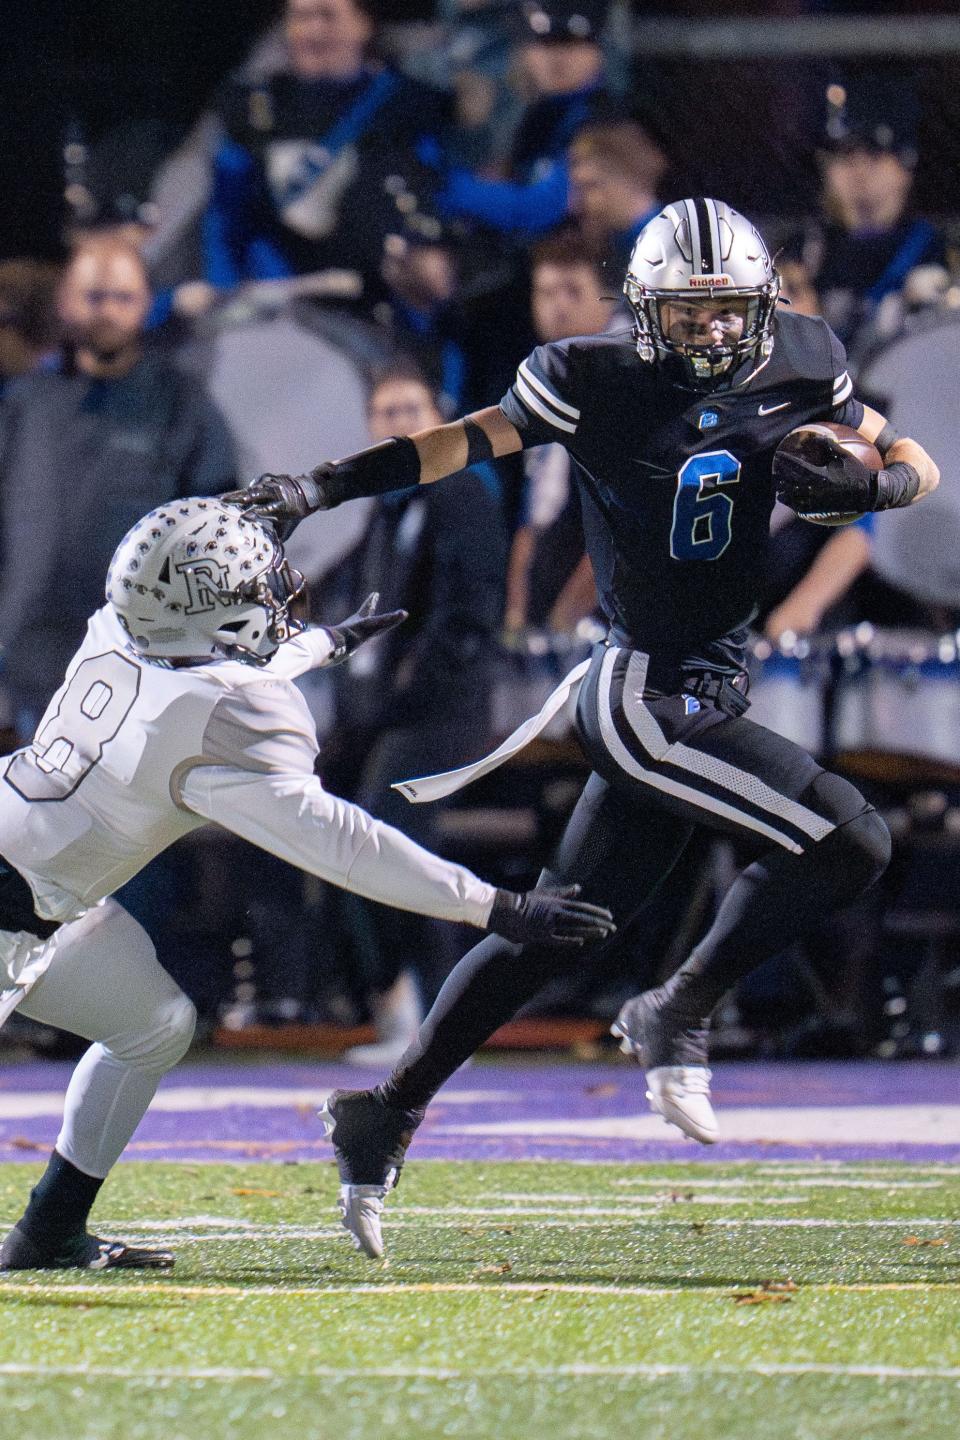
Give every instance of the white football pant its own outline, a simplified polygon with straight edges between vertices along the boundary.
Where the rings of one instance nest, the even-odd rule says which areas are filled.
[[[87,1175],[103,1179],[119,1158],[151,1102],[161,1077],[184,1056],[193,1035],[197,1015],[193,1004],[160,965],[153,945],[143,928],[114,900],[108,899],[59,931],[53,962],[20,1003],[19,1011],[35,1020],[59,1027],[94,1042],[78,1063],[66,1092],[63,1124],[55,1146],[61,1155]]]

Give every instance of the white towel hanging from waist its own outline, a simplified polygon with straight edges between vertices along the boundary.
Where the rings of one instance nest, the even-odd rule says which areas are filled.
[[[524,748],[544,730],[585,676],[591,662],[589,658],[576,666],[550,695],[538,713],[523,723],[493,752],[477,761],[457,769],[433,775],[394,783],[391,788],[397,789],[412,803],[425,803],[446,797],[500,766]]]

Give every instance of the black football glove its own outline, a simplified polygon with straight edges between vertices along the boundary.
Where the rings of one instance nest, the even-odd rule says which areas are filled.
[[[498,888],[486,929],[516,944],[537,943],[557,948],[580,948],[586,944],[608,939],[617,931],[610,910],[576,899],[582,887],[573,884],[552,892],[535,890],[520,894]]]
[[[807,515],[864,513],[875,508],[878,493],[877,474],[828,436],[807,435],[789,448],[780,447],[773,457],[773,471],[778,499],[801,516]]]
[[[321,465],[308,475],[294,476],[265,473],[244,489],[227,492],[220,497],[223,502],[236,505],[260,518],[271,522],[280,528],[292,527],[317,510],[332,508],[333,501],[324,488],[325,471],[334,467]]]
[[[334,651],[325,664],[329,666],[341,663],[347,659],[365,642],[394,628],[408,618],[408,612],[402,609],[380,614],[375,613],[379,598],[378,592],[372,592],[366,599],[356,613],[334,626],[324,626],[334,643]]]

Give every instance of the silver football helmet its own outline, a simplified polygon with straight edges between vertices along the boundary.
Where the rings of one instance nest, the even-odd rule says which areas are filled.
[[[304,577],[287,563],[282,545],[270,526],[215,498],[191,498],[171,501],[146,514],[124,537],[111,560],[105,595],[136,649],[149,658],[204,660],[230,658],[263,665],[274,654],[280,644],[304,628],[291,612],[304,593]]]
[[[781,282],[764,242],[751,222],[725,203],[709,198],[693,198],[671,203],[644,226],[636,240],[627,269],[624,292],[633,313],[638,354],[647,363],[659,363],[671,357],[679,357],[688,380],[700,389],[716,385],[751,358],[758,364],[772,352],[773,319]],[[671,337],[664,307],[673,306],[695,311],[706,299],[717,311],[729,301],[729,318],[725,327],[721,320],[710,337],[691,334]]]

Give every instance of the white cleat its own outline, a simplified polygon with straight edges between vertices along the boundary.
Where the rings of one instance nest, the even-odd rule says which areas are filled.
[[[653,1111],[662,1116],[666,1123],[675,1125],[686,1135],[703,1144],[713,1144],[719,1139],[719,1128],[710,1097],[711,1071],[704,1067],[678,1066],[661,1066],[647,1071],[647,1098]]]
[[[384,1251],[381,1224],[384,1200],[395,1179],[395,1172],[391,1171],[387,1177],[389,1182],[386,1186],[349,1184],[341,1184],[338,1201],[342,1224],[351,1236],[356,1249],[373,1259],[383,1259]]]
[[[358,1249],[370,1258],[379,1259],[384,1256],[384,1243],[381,1227],[384,1200],[398,1180],[407,1146],[423,1116],[423,1111],[394,1109],[373,1090],[338,1090],[331,1093],[319,1113],[326,1134],[333,1144],[340,1178],[339,1209],[342,1223]]]

